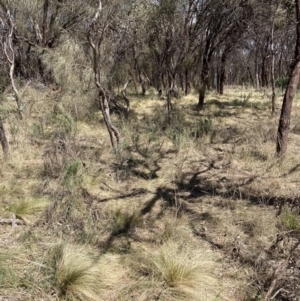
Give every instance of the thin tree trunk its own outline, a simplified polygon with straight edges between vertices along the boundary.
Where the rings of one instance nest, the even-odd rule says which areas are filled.
[[[277,137],[276,149],[276,153],[278,157],[282,157],[286,153],[288,141],[288,136],[290,128],[290,119],[292,110],[292,106],[300,76],[300,0],[295,0],[296,14],[296,25],[297,35],[295,51],[295,57],[291,67],[291,71],[287,88],[284,96],[280,118],[279,123]]]
[[[227,50],[224,50],[224,51],[221,58],[221,63],[219,77],[219,88],[218,93],[222,95],[224,92],[224,86],[226,78],[225,68],[226,64],[227,54]]]
[[[14,80],[15,60],[15,54],[13,46],[13,35],[15,28],[10,11],[7,8],[6,15],[6,22],[8,26],[8,32],[3,42],[3,51],[7,61],[10,67],[9,74],[10,79],[11,83],[15,96],[15,100],[17,105],[19,117],[21,119],[23,119],[23,114],[22,109],[21,102],[18,89],[17,88]]]
[[[255,71],[256,85],[256,89],[259,90],[260,88],[259,73],[258,75],[259,70],[258,61],[258,53],[256,50],[255,59]]]
[[[208,82],[209,66],[206,58],[204,58],[203,63],[201,74],[201,84],[199,92],[199,96],[198,107],[200,110],[203,109],[204,105],[205,94],[207,86],[208,86]]]
[[[107,26],[102,29],[102,35],[95,34],[95,28],[97,28],[97,22],[100,14],[102,10],[102,2],[103,1],[99,0],[99,6],[97,11],[93,19],[88,32],[87,38],[91,47],[93,51],[93,64],[94,78],[95,84],[99,93],[99,100],[101,109],[106,126],[109,133],[112,146],[115,151],[120,144],[121,136],[119,130],[113,125],[110,116],[109,106],[106,95],[101,83],[101,75],[100,68],[101,70],[100,57],[100,48],[103,41],[103,37],[105,30]],[[94,34],[94,41],[92,38],[92,31]]]
[[[185,95],[188,95],[190,92],[191,87],[189,79],[189,71],[187,67],[185,70]]]
[[[250,80],[253,87],[255,86],[254,83],[253,74],[252,76],[251,70],[249,66],[247,66],[247,68]]]
[[[9,153],[9,146],[7,141],[5,132],[2,120],[1,119],[0,117],[0,141],[5,157],[7,157]]]
[[[274,13],[274,18],[273,18],[271,34],[271,51],[272,59],[271,72],[271,76],[272,94],[272,101],[271,99],[272,107],[272,115],[275,115],[275,106],[276,98],[275,79],[275,60],[274,41],[274,32],[275,20],[278,7],[279,4],[277,3],[276,9]]]

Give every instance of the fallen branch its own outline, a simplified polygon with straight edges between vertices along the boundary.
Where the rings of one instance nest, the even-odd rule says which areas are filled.
[[[273,275],[273,279],[268,291],[264,299],[264,301],[268,301],[279,293],[279,291],[275,292],[277,293],[271,297],[272,294],[276,287],[278,281],[282,275],[286,270],[288,266],[290,260],[293,255],[294,252],[299,245],[300,243],[300,241],[297,241],[293,247],[291,249],[288,256],[278,267],[275,271]]]
[[[12,219],[0,219],[0,224],[14,224],[21,225],[25,225],[25,222],[23,220],[19,219],[15,219],[11,218]]]

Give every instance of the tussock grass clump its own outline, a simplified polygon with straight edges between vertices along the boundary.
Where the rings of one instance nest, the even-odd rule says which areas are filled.
[[[159,240],[163,243],[165,243],[169,241],[180,241],[182,242],[189,239],[190,232],[189,221],[188,216],[187,218],[184,214],[183,216],[179,218],[175,216],[173,216],[170,218],[165,217],[165,219],[162,227],[162,231],[159,236]]]
[[[107,294],[119,280],[122,275],[122,269],[118,266],[117,257],[110,255],[97,258],[90,253],[86,247],[67,244],[61,244],[54,247],[51,252],[52,262],[54,273],[54,282],[59,295],[67,300],[98,301],[107,300]]]
[[[130,230],[142,223],[142,218],[139,214],[135,207],[127,207],[117,204],[113,204],[108,208],[104,208],[102,214],[102,220],[105,224],[104,227],[109,231],[116,235],[117,234],[125,233]]]
[[[26,224],[31,224],[36,217],[44,211],[49,204],[48,200],[42,199],[23,199],[25,200],[20,200],[12,203],[8,206],[7,210],[15,214],[15,216],[23,220]]]
[[[62,176],[63,180],[70,180],[70,176],[76,176],[79,166],[75,167],[77,164],[77,154],[78,148],[74,140],[58,140],[56,141],[52,141],[48,143],[45,147],[43,155],[44,163],[44,175],[49,177],[56,178]]]
[[[167,240],[156,252],[151,251],[151,255],[148,251],[140,252],[137,261],[139,265],[137,268],[143,277],[145,287],[147,287],[147,281],[150,281],[160,296],[158,300],[205,300],[203,299],[211,300],[218,295],[218,291],[220,288],[219,280],[213,276],[216,263],[212,258],[210,252],[203,252],[199,257],[199,254],[194,254],[189,250],[187,246],[183,246],[171,240]]]

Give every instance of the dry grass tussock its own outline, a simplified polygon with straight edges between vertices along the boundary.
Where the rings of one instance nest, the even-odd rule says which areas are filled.
[[[220,293],[221,283],[214,274],[218,266],[215,256],[212,251],[203,249],[201,250],[192,250],[187,246],[180,245],[172,240],[168,240],[158,248],[154,249],[136,250],[135,262],[132,264],[135,271],[139,272],[140,277],[136,284],[138,290],[148,291],[145,297],[137,300],[149,300],[149,297],[154,299],[157,298],[160,300],[205,300],[214,300]]]
[[[294,258],[282,273],[274,294],[282,288],[275,298],[291,301],[298,284],[299,248],[293,248],[299,239],[299,185],[300,171],[298,159],[300,136],[298,120],[300,115],[299,100],[295,102],[287,156],[282,160],[274,159],[277,124],[279,116],[279,100],[276,117],[270,115],[270,91],[261,92],[245,87],[228,87],[222,97],[213,91],[208,93],[204,111],[196,111],[197,95],[193,94],[174,100],[174,108],[170,121],[166,115],[166,104],[151,91],[145,97],[130,95],[132,112],[127,117],[113,115],[112,120],[122,133],[122,146],[117,152],[111,152],[109,138],[100,113],[94,104],[93,91],[79,93],[73,91],[70,84],[83,75],[88,88],[88,69],[85,74],[72,74],[74,78],[66,78],[62,93],[31,82],[21,90],[26,119],[20,122],[15,116],[15,104],[11,101],[9,89],[5,91],[0,111],[10,144],[10,155],[6,160],[0,153],[0,219],[11,219],[13,215],[26,222],[13,228],[9,222],[0,223],[0,297],[28,300],[112,300],[148,300],[216,300],[247,301],[262,300],[274,279],[274,270],[287,258]],[[82,51],[65,44],[59,51],[73,52],[73,56],[67,63],[69,69]],[[58,63],[55,75],[58,81],[65,73]],[[44,55],[45,64],[51,61],[51,52]]]
[[[92,256],[87,247],[62,244],[63,245],[58,245],[51,249],[50,255],[51,254],[54,271],[55,281],[55,286],[58,292],[58,295],[67,300],[95,300],[93,301],[108,300],[112,295],[112,290],[116,294],[120,288],[119,284],[124,272],[118,261],[118,256],[114,255],[103,255],[99,257]]]

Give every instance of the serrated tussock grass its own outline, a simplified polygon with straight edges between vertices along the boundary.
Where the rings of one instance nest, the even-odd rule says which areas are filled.
[[[108,293],[115,288],[117,292],[117,289],[115,286],[120,280],[122,276],[122,269],[119,265],[117,256],[111,255],[104,255],[96,257],[91,250],[84,246],[80,246],[71,244],[60,244],[51,249],[50,256],[50,261],[53,268],[54,276],[54,283],[59,296],[67,300],[98,301],[107,300]]]
[[[23,220],[25,223],[30,224],[46,209],[50,202],[45,199],[40,199],[32,198],[30,199],[18,200],[9,204],[7,208],[7,211],[15,214],[15,216]]]
[[[145,289],[151,287],[156,287],[156,291],[161,293],[161,300],[203,300],[204,296],[211,298],[216,297],[221,286],[217,279],[214,275],[217,264],[211,252],[196,253],[186,246],[172,240],[168,240],[159,248],[155,251],[144,250],[137,253],[137,262],[135,266],[142,276],[140,279],[140,290],[143,282]]]

